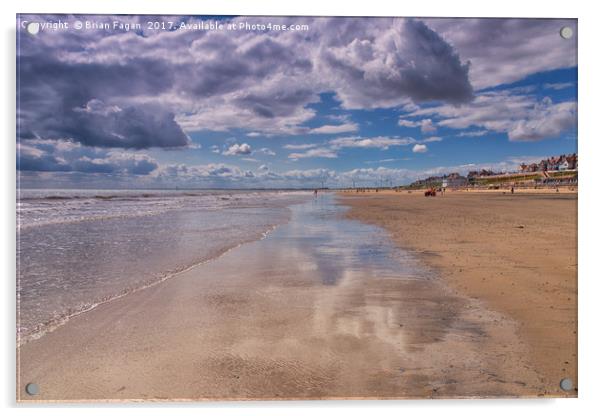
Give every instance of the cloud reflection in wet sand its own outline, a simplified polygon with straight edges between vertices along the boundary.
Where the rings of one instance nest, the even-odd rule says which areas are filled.
[[[284,329],[276,344],[270,343],[270,352],[278,357],[277,351],[290,349],[292,344],[301,356],[297,357],[307,369],[331,369],[331,378],[316,380],[314,392],[317,396],[376,397],[480,395],[503,396],[519,394],[535,394],[537,378],[521,356],[523,346],[516,338],[514,324],[506,318],[485,309],[476,302],[453,293],[437,276],[435,272],[424,268],[416,257],[393,246],[379,228],[342,218],[345,208],[334,203],[334,196],[325,195],[313,202],[294,206],[291,222],[280,227],[264,241],[244,247],[238,256],[248,270],[263,269],[272,295],[280,294],[282,289],[300,293],[288,307],[303,309],[305,318],[295,323],[292,331],[289,323],[282,324]],[[254,342],[246,339],[245,346],[265,344],[259,335]],[[285,371],[290,377],[297,378],[303,376],[291,367]],[[272,296],[268,296],[262,301],[268,310],[271,302],[279,302]],[[515,374],[512,366],[501,366],[508,360],[514,361],[514,368],[520,368],[520,374]],[[253,316],[244,319],[251,326],[257,325]],[[291,389],[288,394],[294,397],[305,394]]]

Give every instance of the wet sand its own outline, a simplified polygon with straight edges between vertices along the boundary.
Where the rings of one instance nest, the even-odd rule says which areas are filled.
[[[516,194],[498,192],[447,192],[444,197],[425,198],[421,192],[343,194],[342,201],[353,208],[348,213],[349,217],[375,224],[386,229],[398,246],[411,250],[421,256],[422,260],[436,269],[456,292],[484,302],[487,307],[515,320],[520,338],[528,345],[527,361],[537,372],[541,380],[540,394],[557,397],[576,396],[578,391],[566,393],[559,388],[559,380],[568,376],[577,385],[577,194],[540,190],[531,193],[526,189]]]
[[[292,207],[291,220],[261,240],[243,245],[210,262],[183,273],[164,282],[100,306],[78,316],[39,339],[27,343],[19,349],[18,400],[56,400],[160,400],[380,398],[505,397],[541,395],[540,378],[529,359],[529,346],[517,335],[521,328],[503,314],[487,308],[484,303],[453,291],[435,269],[427,268],[422,260],[406,250],[397,248],[379,227],[346,219],[344,210],[333,202],[333,195],[323,195],[315,201]],[[32,398],[24,393],[24,386],[31,381],[40,384],[40,394]]]

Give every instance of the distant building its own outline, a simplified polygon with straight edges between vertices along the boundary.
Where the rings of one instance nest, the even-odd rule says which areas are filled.
[[[469,180],[465,177],[460,177],[462,176],[459,177],[450,179],[449,177],[447,180],[447,186],[452,188],[457,187],[462,187],[467,186]]]
[[[538,171],[547,171],[548,169],[548,161],[546,160],[541,160],[538,165]]]
[[[471,171],[467,174],[467,178],[470,178],[468,179],[479,177],[494,176],[502,174],[502,172],[495,172],[491,170],[487,169],[482,169],[479,171]]]
[[[569,155],[562,155],[542,160],[538,163],[527,164],[523,163],[519,166],[519,172],[525,173],[534,172],[554,171],[563,170],[573,170],[577,169],[578,163],[578,156],[574,153]]]
[[[457,187],[466,186],[468,182],[467,178],[463,176],[456,172],[448,174],[439,176],[432,176],[425,179],[418,180],[414,182],[409,186],[413,188],[424,188],[439,187],[444,186],[444,182],[447,187]]]
[[[417,180],[406,187],[409,188],[435,188],[442,187],[456,188],[468,186],[482,186],[483,184],[502,183],[510,181],[523,180],[540,181],[542,178],[517,178],[516,172],[496,172],[490,169],[482,169],[468,172],[466,176],[462,176],[459,172],[455,172],[438,176],[433,176],[423,179]],[[578,166],[578,157],[576,153],[567,155],[553,156],[535,163],[528,164],[523,162],[518,167],[518,173],[533,173],[551,171],[558,171],[577,170]],[[544,174],[548,179],[550,175]],[[485,180],[488,177],[496,177]]]

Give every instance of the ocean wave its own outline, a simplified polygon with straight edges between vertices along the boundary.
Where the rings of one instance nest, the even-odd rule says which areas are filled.
[[[279,199],[283,199],[299,192],[271,191],[238,191],[179,192],[168,191],[159,193],[139,192],[116,192],[96,193],[89,191],[65,191],[47,194],[52,191],[34,191],[30,190],[22,195],[17,202],[17,221],[18,229],[23,231],[36,227],[69,223],[76,223],[88,221],[101,221],[131,217],[137,217],[161,214],[170,210],[185,209],[195,209],[214,210],[231,207],[259,205]]]
[[[263,231],[228,247],[223,248],[207,258],[198,259],[190,264],[183,266],[161,273],[154,278],[138,285],[128,287],[115,294],[107,295],[89,302],[83,303],[76,307],[69,308],[63,312],[30,328],[22,327],[20,324],[19,313],[17,317],[17,345],[21,346],[54,331],[67,323],[70,319],[90,311],[104,304],[117,300],[134,293],[150,288],[202,265],[218,259],[227,253],[245,244],[255,241],[263,240],[282,223],[278,223],[270,226]],[[18,313],[20,310],[20,304],[18,295]]]

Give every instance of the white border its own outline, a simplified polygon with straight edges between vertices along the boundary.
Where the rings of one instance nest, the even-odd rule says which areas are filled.
[[[599,390],[601,374],[600,357],[602,350],[599,319],[601,315],[602,277],[598,260],[599,235],[602,231],[597,202],[602,194],[600,152],[602,138],[596,122],[601,119],[600,59],[599,48],[602,23],[593,2],[560,1],[552,0],[537,3],[524,0],[506,0],[495,2],[460,0],[448,1],[423,0],[406,2],[388,0],[371,0],[357,4],[350,1],[302,0],[294,3],[280,0],[224,0],[220,1],[152,0],[106,0],[95,2],[75,2],[64,0],[2,1],[2,83],[1,117],[4,134],[1,153],[3,170],[0,184],[3,198],[1,219],[3,282],[2,355],[0,394],[4,407],[12,407],[8,413],[42,411],[49,415],[78,414],[83,411],[103,415],[109,408],[116,414],[130,413],[161,414],[173,411],[210,414],[304,414],[311,412],[322,416],[338,410],[351,415],[373,412],[398,415],[402,412],[419,412],[423,414],[468,415],[472,414],[505,415],[512,413],[540,412],[548,415],[589,414],[602,407]],[[15,16],[17,12],[44,13],[218,14],[251,15],[443,16],[458,17],[476,16],[485,17],[570,17],[579,19],[579,155],[580,169],[579,220],[579,399],[519,400],[477,400],[381,402],[266,402],[212,404],[48,406],[42,410],[37,406],[15,405],[14,368],[15,340],[14,329],[15,251]]]

